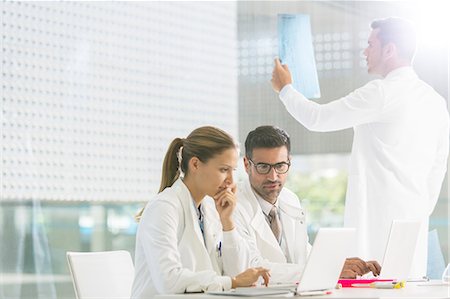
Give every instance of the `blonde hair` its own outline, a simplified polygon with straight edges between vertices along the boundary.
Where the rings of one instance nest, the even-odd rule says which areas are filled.
[[[172,186],[176,180],[180,177],[182,171],[183,175],[188,175],[188,165],[191,158],[196,157],[204,163],[215,156],[220,154],[228,149],[234,148],[238,148],[237,144],[229,134],[218,128],[210,126],[203,126],[205,127],[200,127],[191,132],[186,139],[176,138],[170,144],[165,156],[162,169],[162,174],[160,187],[158,193],[162,192],[165,189]],[[145,208],[142,208],[135,218],[139,221]]]

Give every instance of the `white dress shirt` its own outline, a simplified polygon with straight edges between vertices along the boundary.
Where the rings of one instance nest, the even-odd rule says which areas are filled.
[[[276,201],[274,205],[273,205],[265,200],[258,194],[253,190],[253,192],[258,200],[258,202],[260,205],[263,213],[266,218],[266,221],[270,224],[269,218],[269,214],[273,206],[277,207],[278,213],[279,218],[280,216],[280,222],[282,216],[281,216],[278,199],[277,201]],[[282,232],[280,246],[285,256],[288,263],[291,263],[290,256],[288,252],[288,246],[287,248],[286,238],[283,227],[282,228]]]
[[[280,246],[279,242],[275,237],[270,226],[267,221],[257,197],[250,184],[248,179],[238,185],[237,199],[237,205],[233,215],[236,227],[238,231],[248,246],[249,252],[247,267],[257,267],[261,266],[270,269],[271,278],[271,282],[276,283],[289,283],[298,282],[302,271],[306,262],[310,247],[308,240],[306,220],[305,214],[296,195],[286,188],[283,188],[277,200],[282,225],[283,235],[282,239],[285,245]]]

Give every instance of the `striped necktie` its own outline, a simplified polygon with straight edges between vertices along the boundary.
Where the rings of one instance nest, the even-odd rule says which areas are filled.
[[[280,221],[277,208],[274,206],[273,206],[269,214],[270,220],[270,226],[273,233],[279,244],[280,244],[281,240],[281,234],[282,230],[281,221]]]

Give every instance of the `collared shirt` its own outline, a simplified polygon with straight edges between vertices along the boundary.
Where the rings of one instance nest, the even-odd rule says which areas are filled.
[[[273,205],[267,201],[265,200],[257,193],[252,189],[253,192],[256,197],[264,215],[266,220],[270,227],[270,219],[269,214],[273,206],[277,207],[279,217],[281,222],[280,210],[279,205],[278,199]],[[288,253],[284,230],[282,226],[282,228],[281,241],[279,245],[280,245],[281,249],[287,260],[287,262],[290,262],[289,254]]]

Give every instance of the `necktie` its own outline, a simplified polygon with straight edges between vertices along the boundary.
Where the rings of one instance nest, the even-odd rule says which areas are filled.
[[[270,226],[273,233],[279,244],[281,241],[281,236],[282,228],[280,220],[278,215],[278,211],[276,207],[274,206],[273,206],[269,214],[270,220]]]

